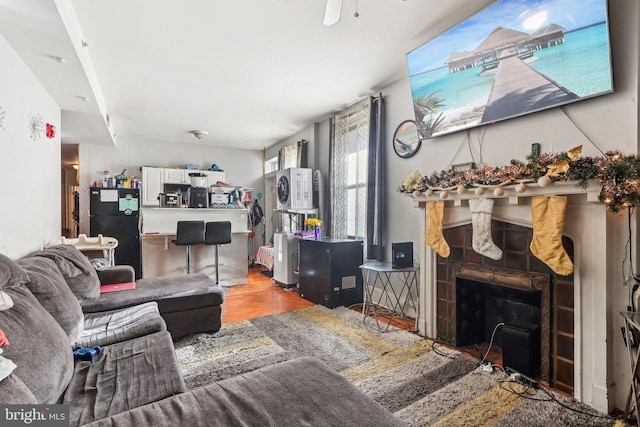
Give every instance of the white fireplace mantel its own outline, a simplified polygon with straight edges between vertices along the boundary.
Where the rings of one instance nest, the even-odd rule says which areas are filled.
[[[588,202],[599,202],[598,196],[599,196],[601,189],[597,180],[588,180],[585,188],[581,188],[576,181],[563,181],[553,182],[543,187],[537,183],[525,183],[525,188],[523,192],[518,192],[517,185],[513,184],[504,186],[490,186],[478,187],[483,189],[484,195],[476,195],[476,189],[462,188],[458,190],[441,191],[437,190],[433,191],[433,195],[429,196],[424,192],[412,193],[411,197],[414,201],[415,206],[418,207],[428,201],[448,201],[452,202],[454,206],[461,206],[464,200],[483,198],[500,199],[507,199],[509,204],[519,204],[520,199],[525,199],[539,195],[586,195]],[[495,194],[495,190],[499,188],[505,194],[499,195]]]
[[[526,227],[532,227],[531,210],[531,197],[538,195],[568,195],[568,200],[563,233],[574,241],[574,334],[574,376],[575,398],[603,412],[608,412],[615,407],[623,408],[628,381],[628,367],[624,363],[626,351],[620,337],[614,333],[620,321],[618,312],[626,307],[626,291],[621,284],[623,280],[621,266],[624,259],[625,245],[628,236],[626,211],[616,215],[607,213],[605,205],[598,202],[600,188],[597,182],[590,182],[586,189],[579,188],[576,181],[557,183],[544,187],[530,183],[524,192],[516,193],[514,188],[504,188],[504,195],[496,198],[490,189],[482,197],[494,199],[493,219]],[[420,333],[430,337],[436,337],[436,254],[421,238],[420,251],[420,310],[419,327]],[[478,198],[472,190],[460,193],[451,191],[445,201],[443,224],[444,229],[472,223],[467,199]],[[429,197],[424,195],[411,196],[416,208],[424,209],[426,201],[443,201],[437,192]],[[425,236],[425,221],[420,222],[421,235]],[[621,384],[616,391],[614,384]]]

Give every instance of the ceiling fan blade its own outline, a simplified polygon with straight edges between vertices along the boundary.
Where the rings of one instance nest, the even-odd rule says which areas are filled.
[[[340,21],[341,17],[342,4],[342,0],[327,0],[326,5],[324,20],[323,24],[327,26],[331,26],[338,23]]]

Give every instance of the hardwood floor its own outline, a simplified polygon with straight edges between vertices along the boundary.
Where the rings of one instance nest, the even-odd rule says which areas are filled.
[[[315,304],[300,297],[295,288],[287,290],[277,285],[268,277],[261,273],[261,267],[249,267],[248,284],[230,287],[225,296],[225,301],[222,306],[222,320],[223,324],[265,316],[295,310],[302,308],[314,306]],[[407,319],[393,318],[391,325],[410,331],[414,328],[414,319]],[[357,311],[362,313],[362,304],[351,307]]]
[[[261,273],[259,267],[249,267],[248,284],[230,287],[225,296],[225,301],[222,306],[222,320],[223,324],[290,311],[306,307],[314,306],[315,304],[300,297],[296,289],[286,290],[280,286],[274,284],[270,278]]]

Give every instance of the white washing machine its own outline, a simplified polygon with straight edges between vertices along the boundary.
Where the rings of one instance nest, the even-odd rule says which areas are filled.
[[[308,168],[289,168],[276,173],[276,182],[277,210],[284,210],[309,209],[313,208],[313,188],[312,169]]]

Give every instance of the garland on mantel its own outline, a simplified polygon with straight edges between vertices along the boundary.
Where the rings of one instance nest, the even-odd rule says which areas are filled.
[[[467,170],[452,169],[438,173],[434,172],[431,176],[422,176],[418,170],[414,172],[396,189],[403,193],[413,193],[417,196],[423,193],[430,197],[436,191],[446,192],[456,190],[462,194],[473,187],[477,195],[481,196],[486,188],[494,189],[496,197],[504,194],[501,187],[508,185],[516,185],[515,191],[521,193],[526,191],[526,183],[535,182],[544,187],[555,181],[578,181],[578,187],[585,189],[588,185],[588,180],[598,179],[601,186],[599,200],[606,205],[609,212],[615,213],[624,208],[640,206],[640,195],[638,191],[640,183],[640,155],[623,155],[617,151],[607,152],[605,156],[591,157],[580,157],[582,145],[566,152],[554,153],[543,153],[538,156],[531,155],[527,156],[527,163],[512,159],[510,165],[500,167],[484,166]]]

